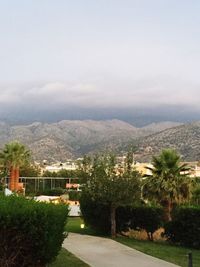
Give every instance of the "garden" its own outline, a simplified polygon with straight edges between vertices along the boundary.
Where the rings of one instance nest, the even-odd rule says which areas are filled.
[[[20,197],[19,187],[19,168],[27,162],[29,155],[24,146],[18,143],[7,144],[0,156],[2,167],[2,176],[10,170],[10,183],[14,193],[10,196],[0,195],[0,266],[15,267],[15,266],[32,267],[88,266],[62,247],[63,242],[69,232],[110,237],[119,242],[148,254],[184,267],[188,264],[187,254],[192,251],[194,267],[200,266],[200,228],[199,181],[189,177],[189,167],[181,161],[180,155],[174,150],[166,149],[152,159],[151,175],[143,176],[131,167],[133,158],[131,153],[127,154],[126,161],[123,167],[123,171],[116,168],[115,156],[111,154],[98,155],[93,158],[85,157],[79,171],[79,180],[83,179],[81,192],[70,195],[80,201],[82,218],[68,218],[69,209],[67,204],[38,203],[31,198]]]

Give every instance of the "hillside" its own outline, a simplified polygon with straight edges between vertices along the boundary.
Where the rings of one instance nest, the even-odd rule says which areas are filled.
[[[140,129],[144,131],[145,131],[149,134],[151,134],[163,131],[167,129],[182,125],[184,124],[182,123],[167,121],[163,121],[165,122],[153,123],[152,123],[143,127],[143,128]]]
[[[138,147],[136,155],[136,159],[142,161],[149,161],[153,155],[158,154],[161,149],[170,147],[178,150],[182,156],[184,160],[191,161],[200,160],[200,122],[195,122],[193,123],[185,124],[168,129],[141,139],[137,143],[137,147]]]
[[[10,126],[2,121],[0,124],[0,145],[1,147],[6,143],[13,140],[17,140],[27,145],[32,150],[34,158],[38,160],[42,160],[45,159],[55,161],[62,161],[74,156],[79,156],[90,151],[101,150],[107,148],[113,148],[117,145],[131,140],[140,136],[138,129],[131,125],[125,122],[117,120],[103,121],[94,121],[90,120],[82,121],[71,121],[67,120],[65,121],[61,121],[57,123],[42,123],[38,122],[28,125],[24,125]]]
[[[180,124],[171,122],[163,122],[154,124],[141,128],[137,128],[123,121],[117,120],[96,121],[92,120],[76,121],[65,120],[55,123],[45,123],[37,122],[27,125],[18,125],[10,126],[4,122],[0,122],[0,148],[6,143],[13,140],[17,140],[23,143],[29,147],[33,153],[33,156],[35,160],[63,161],[69,158],[78,157],[88,153],[93,153],[107,150],[107,149],[119,152],[128,150],[130,143],[136,143],[137,140],[147,136],[154,133]]]

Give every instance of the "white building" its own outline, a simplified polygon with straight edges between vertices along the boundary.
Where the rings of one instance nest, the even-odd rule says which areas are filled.
[[[57,163],[50,165],[48,165],[44,166],[44,171],[54,172],[58,172],[62,170],[75,171],[78,167],[78,165],[73,161],[68,161],[64,163]]]

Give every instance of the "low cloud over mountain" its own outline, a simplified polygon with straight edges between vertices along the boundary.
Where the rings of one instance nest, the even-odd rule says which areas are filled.
[[[158,121],[170,120],[175,121],[185,121],[198,119],[200,112],[198,100],[200,97],[199,85],[181,81],[170,77],[159,77],[155,79],[132,81],[127,82],[119,79],[105,80],[105,82],[102,77],[95,80],[85,81],[79,83],[75,82],[22,83],[10,84],[0,84],[0,119],[4,119],[21,122],[38,120],[55,121],[63,119],[110,119],[117,118],[138,124],[143,124]]]

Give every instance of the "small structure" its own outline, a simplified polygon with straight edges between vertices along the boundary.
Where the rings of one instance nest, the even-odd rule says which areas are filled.
[[[5,188],[5,192],[4,190],[5,196],[9,196],[13,194],[13,192],[7,188]]]
[[[50,196],[43,195],[35,197],[34,196],[34,200],[41,202],[44,202],[57,204],[61,202],[61,200],[59,196]]]
[[[80,191],[79,186],[80,188],[80,184],[72,183],[66,183],[66,189],[70,189],[69,190],[71,189],[74,190],[74,189],[78,191]]]
[[[70,211],[69,212],[69,216],[74,217],[79,217],[81,212],[80,210],[80,206],[79,201],[71,201],[69,200],[68,202]]]

